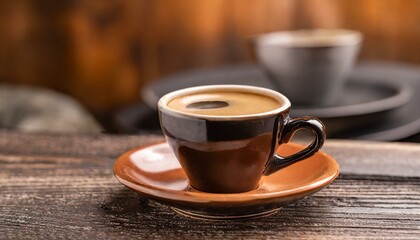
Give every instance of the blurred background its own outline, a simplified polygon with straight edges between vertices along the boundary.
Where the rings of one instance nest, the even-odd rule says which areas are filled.
[[[130,105],[142,103],[140,93],[145,86],[171,74],[198,68],[215,68],[228,65],[254,62],[247,47],[247,41],[250,36],[271,31],[311,28],[346,28],[361,31],[364,36],[363,46],[359,56],[360,60],[370,59],[405,63],[413,65],[420,64],[420,49],[418,45],[420,38],[420,1],[414,0],[318,0],[314,1],[308,0],[161,0],[157,1],[135,0],[103,0],[99,1],[77,0],[46,0],[42,1],[20,0],[5,0],[0,2],[0,86],[6,86],[10,89],[19,86],[47,89],[74,99],[86,112],[92,115],[102,132],[119,133],[114,121],[116,113]],[[15,95],[6,99],[0,98],[9,105]],[[15,128],[8,125],[3,123],[3,128]]]

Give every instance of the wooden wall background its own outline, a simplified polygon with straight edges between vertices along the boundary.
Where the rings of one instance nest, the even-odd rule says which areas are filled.
[[[185,69],[217,66],[251,61],[245,42],[249,36],[260,33],[279,30],[318,27],[332,28],[337,27],[355,29],[363,32],[365,39],[361,58],[381,59],[420,63],[420,1],[416,0],[236,0],[105,0],[98,1],[82,0],[45,0],[41,1],[23,0],[2,0],[0,4],[0,82],[45,86],[74,96],[95,113],[106,113],[123,106],[139,101],[138,91],[147,83],[161,76]]]

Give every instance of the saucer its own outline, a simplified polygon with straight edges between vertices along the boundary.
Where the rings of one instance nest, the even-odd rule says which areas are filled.
[[[169,206],[175,211],[181,214],[196,218],[220,220],[227,219],[241,219],[262,216],[276,212],[283,206],[303,198],[318,191],[332,182],[339,175],[339,168],[337,162],[330,156],[322,152],[318,152],[313,156],[283,169],[269,176],[263,176],[257,189],[245,193],[220,194],[201,192],[189,187],[188,180],[183,170],[166,142],[137,148],[125,153],[116,160],[114,167],[114,172],[117,179],[123,184],[131,189]],[[305,147],[292,143],[281,145],[277,152],[281,155],[289,155],[300,150]]]

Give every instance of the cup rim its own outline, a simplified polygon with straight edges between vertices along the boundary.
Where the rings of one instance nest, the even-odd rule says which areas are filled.
[[[290,101],[287,97],[280,93],[270,89],[260,87],[245,85],[238,85],[225,84],[221,85],[206,85],[186,88],[174,91],[166,94],[159,99],[158,103],[158,107],[159,111],[175,116],[191,117],[192,118],[219,121],[241,120],[252,119],[256,119],[276,115],[290,109],[291,105]],[[215,90],[233,90],[266,95],[274,98],[281,103],[282,103],[280,107],[270,111],[260,113],[239,115],[224,116],[210,115],[191,113],[170,109],[167,105],[170,101],[177,97],[178,97],[194,93],[198,93],[204,91],[213,91]]]
[[[272,46],[294,48],[328,47],[336,47],[354,45],[360,44],[363,38],[363,34],[361,32],[353,30],[336,28],[316,28],[312,29],[303,29],[284,31],[279,31],[260,34],[253,37],[250,39],[259,46]],[[314,37],[316,34],[322,38],[316,39],[317,38],[310,39],[306,37]],[[297,40],[298,35],[303,39]]]

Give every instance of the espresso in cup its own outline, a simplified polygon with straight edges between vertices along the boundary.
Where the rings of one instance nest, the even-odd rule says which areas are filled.
[[[216,193],[235,193],[249,191],[258,187],[262,175],[268,175],[284,167],[308,157],[315,153],[323,144],[325,137],[324,127],[320,121],[315,118],[309,117],[294,119],[289,118],[290,101],[280,93],[268,89],[250,86],[230,85],[212,85],[179,90],[163,96],[158,103],[160,123],[168,143],[179,161],[189,180],[191,187],[200,191]],[[280,157],[274,153],[279,145],[290,140],[294,132],[303,128],[311,129],[315,136],[314,142],[308,147],[300,152],[288,157]]]
[[[168,102],[167,106],[174,110],[189,113],[202,115],[225,116],[230,116],[256,114],[271,111],[280,107],[283,104],[274,98],[265,95],[259,94],[236,91],[221,91],[219,92],[211,91],[201,92],[178,97]]]

